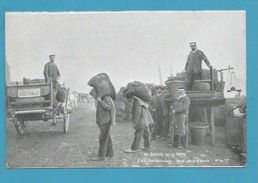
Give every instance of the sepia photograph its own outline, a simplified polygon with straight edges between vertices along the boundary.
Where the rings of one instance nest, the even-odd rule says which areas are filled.
[[[156,167],[162,168],[183,167],[247,167],[246,127],[246,11],[104,11],[100,12],[5,12],[5,49],[6,109],[6,168],[141,168]]]

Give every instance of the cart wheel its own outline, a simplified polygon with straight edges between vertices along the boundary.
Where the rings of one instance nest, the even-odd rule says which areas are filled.
[[[15,128],[17,132],[19,135],[23,135],[25,131],[26,127],[26,122],[25,122],[22,120],[20,120],[14,119],[13,122],[15,126]]]
[[[68,132],[69,124],[69,120],[70,114],[69,113],[65,114],[65,115],[63,123],[63,129],[64,133],[67,133]]]

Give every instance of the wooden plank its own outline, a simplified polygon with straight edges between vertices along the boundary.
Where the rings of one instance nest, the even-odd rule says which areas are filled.
[[[202,106],[200,105],[205,106],[217,106],[224,105],[225,103],[225,99],[202,99],[198,98],[200,99],[190,99],[191,103],[191,105],[197,105]]]
[[[216,97],[224,97],[223,93],[221,92],[186,92],[186,95],[190,98],[201,98]]]

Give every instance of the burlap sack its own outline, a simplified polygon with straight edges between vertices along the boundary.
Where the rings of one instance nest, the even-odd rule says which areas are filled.
[[[142,83],[138,81],[135,81],[130,83],[126,86],[128,87],[124,90],[124,96],[129,97],[129,98],[133,96],[139,97],[141,99],[146,102],[149,102],[151,98],[151,91]]]
[[[57,82],[56,88],[57,86],[56,90],[57,88],[56,94],[56,98],[58,102],[65,102],[66,93],[65,88],[61,87],[61,85]]]
[[[88,85],[95,88],[97,95],[101,97],[110,96],[114,101],[116,97],[116,92],[114,87],[110,80],[109,76],[105,73],[101,73],[93,77],[89,80]]]

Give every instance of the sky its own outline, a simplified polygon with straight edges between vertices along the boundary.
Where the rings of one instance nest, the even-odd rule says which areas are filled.
[[[6,62],[10,67],[10,76],[12,81],[21,81],[23,77],[32,78],[43,78],[44,65],[49,59],[49,54],[56,54],[55,62],[61,72],[61,80],[69,87],[80,92],[88,92],[91,88],[86,84],[92,76],[105,71],[110,77],[117,91],[131,81],[136,80],[148,83],[154,83],[159,84],[159,75],[158,71],[160,66],[163,82],[172,74],[183,71],[190,50],[189,42],[196,41],[198,48],[204,52],[214,68],[221,69],[230,66],[234,67],[236,85],[245,92],[246,86],[246,37],[245,11],[179,11],[157,12],[58,12],[54,13],[40,12],[10,12],[6,14],[5,26]],[[227,80],[228,72],[224,72],[224,79]],[[206,68],[204,62],[202,68]]]

